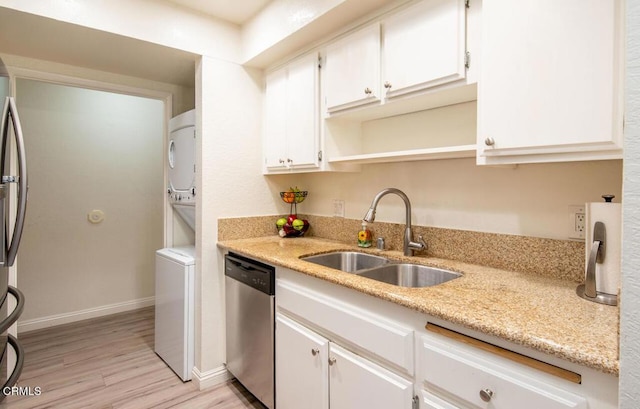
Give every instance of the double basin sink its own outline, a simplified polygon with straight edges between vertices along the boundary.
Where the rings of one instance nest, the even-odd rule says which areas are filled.
[[[302,260],[342,271],[356,274],[363,277],[398,286],[415,288],[433,286],[458,278],[462,275],[456,272],[418,264],[406,263],[398,263],[384,257],[371,254],[351,251],[342,251],[302,257]]]

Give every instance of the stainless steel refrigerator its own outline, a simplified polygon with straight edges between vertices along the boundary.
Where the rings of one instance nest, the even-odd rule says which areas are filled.
[[[24,352],[18,340],[8,331],[12,324],[16,322],[22,312],[25,300],[23,294],[16,288],[9,285],[9,269],[15,262],[24,224],[27,200],[27,173],[24,143],[21,126],[15,101],[12,97],[6,97],[2,113],[0,129],[1,133],[0,150],[0,310],[0,386],[0,403],[11,390],[10,387],[15,385],[21,373],[24,361]],[[15,359],[10,358],[9,348],[15,350]],[[15,299],[15,303],[9,303],[11,298]],[[13,200],[17,207],[13,209]],[[16,304],[12,308],[8,306],[12,304]],[[11,189],[14,184],[16,189]],[[18,173],[12,174],[14,170]]]

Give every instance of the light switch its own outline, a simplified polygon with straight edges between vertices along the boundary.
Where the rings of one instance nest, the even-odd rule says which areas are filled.
[[[344,200],[334,199],[333,202],[333,206],[334,210],[333,215],[334,213],[334,217],[345,217]]]

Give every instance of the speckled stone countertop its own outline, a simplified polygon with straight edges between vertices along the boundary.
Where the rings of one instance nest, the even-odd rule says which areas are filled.
[[[366,251],[355,246],[329,240],[309,237],[290,239],[270,236],[257,238],[220,241],[219,247],[247,255],[274,265],[285,267],[383,299],[426,314],[550,354],[609,374],[618,375],[618,308],[585,301],[575,295],[575,282],[498,269],[433,257],[406,257],[399,251],[365,250],[389,258],[445,268],[462,273],[462,277],[434,287],[407,288],[386,284],[300,260],[299,257],[339,250]]]

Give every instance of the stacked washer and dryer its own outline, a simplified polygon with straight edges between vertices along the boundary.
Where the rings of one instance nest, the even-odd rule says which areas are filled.
[[[195,245],[159,249],[156,254],[155,299],[155,351],[183,381],[191,380],[191,373],[194,366],[195,342],[194,334],[195,284]],[[169,200],[175,213],[179,215],[195,233],[195,196],[196,192],[195,181],[195,109],[172,118],[169,123],[168,164]]]

